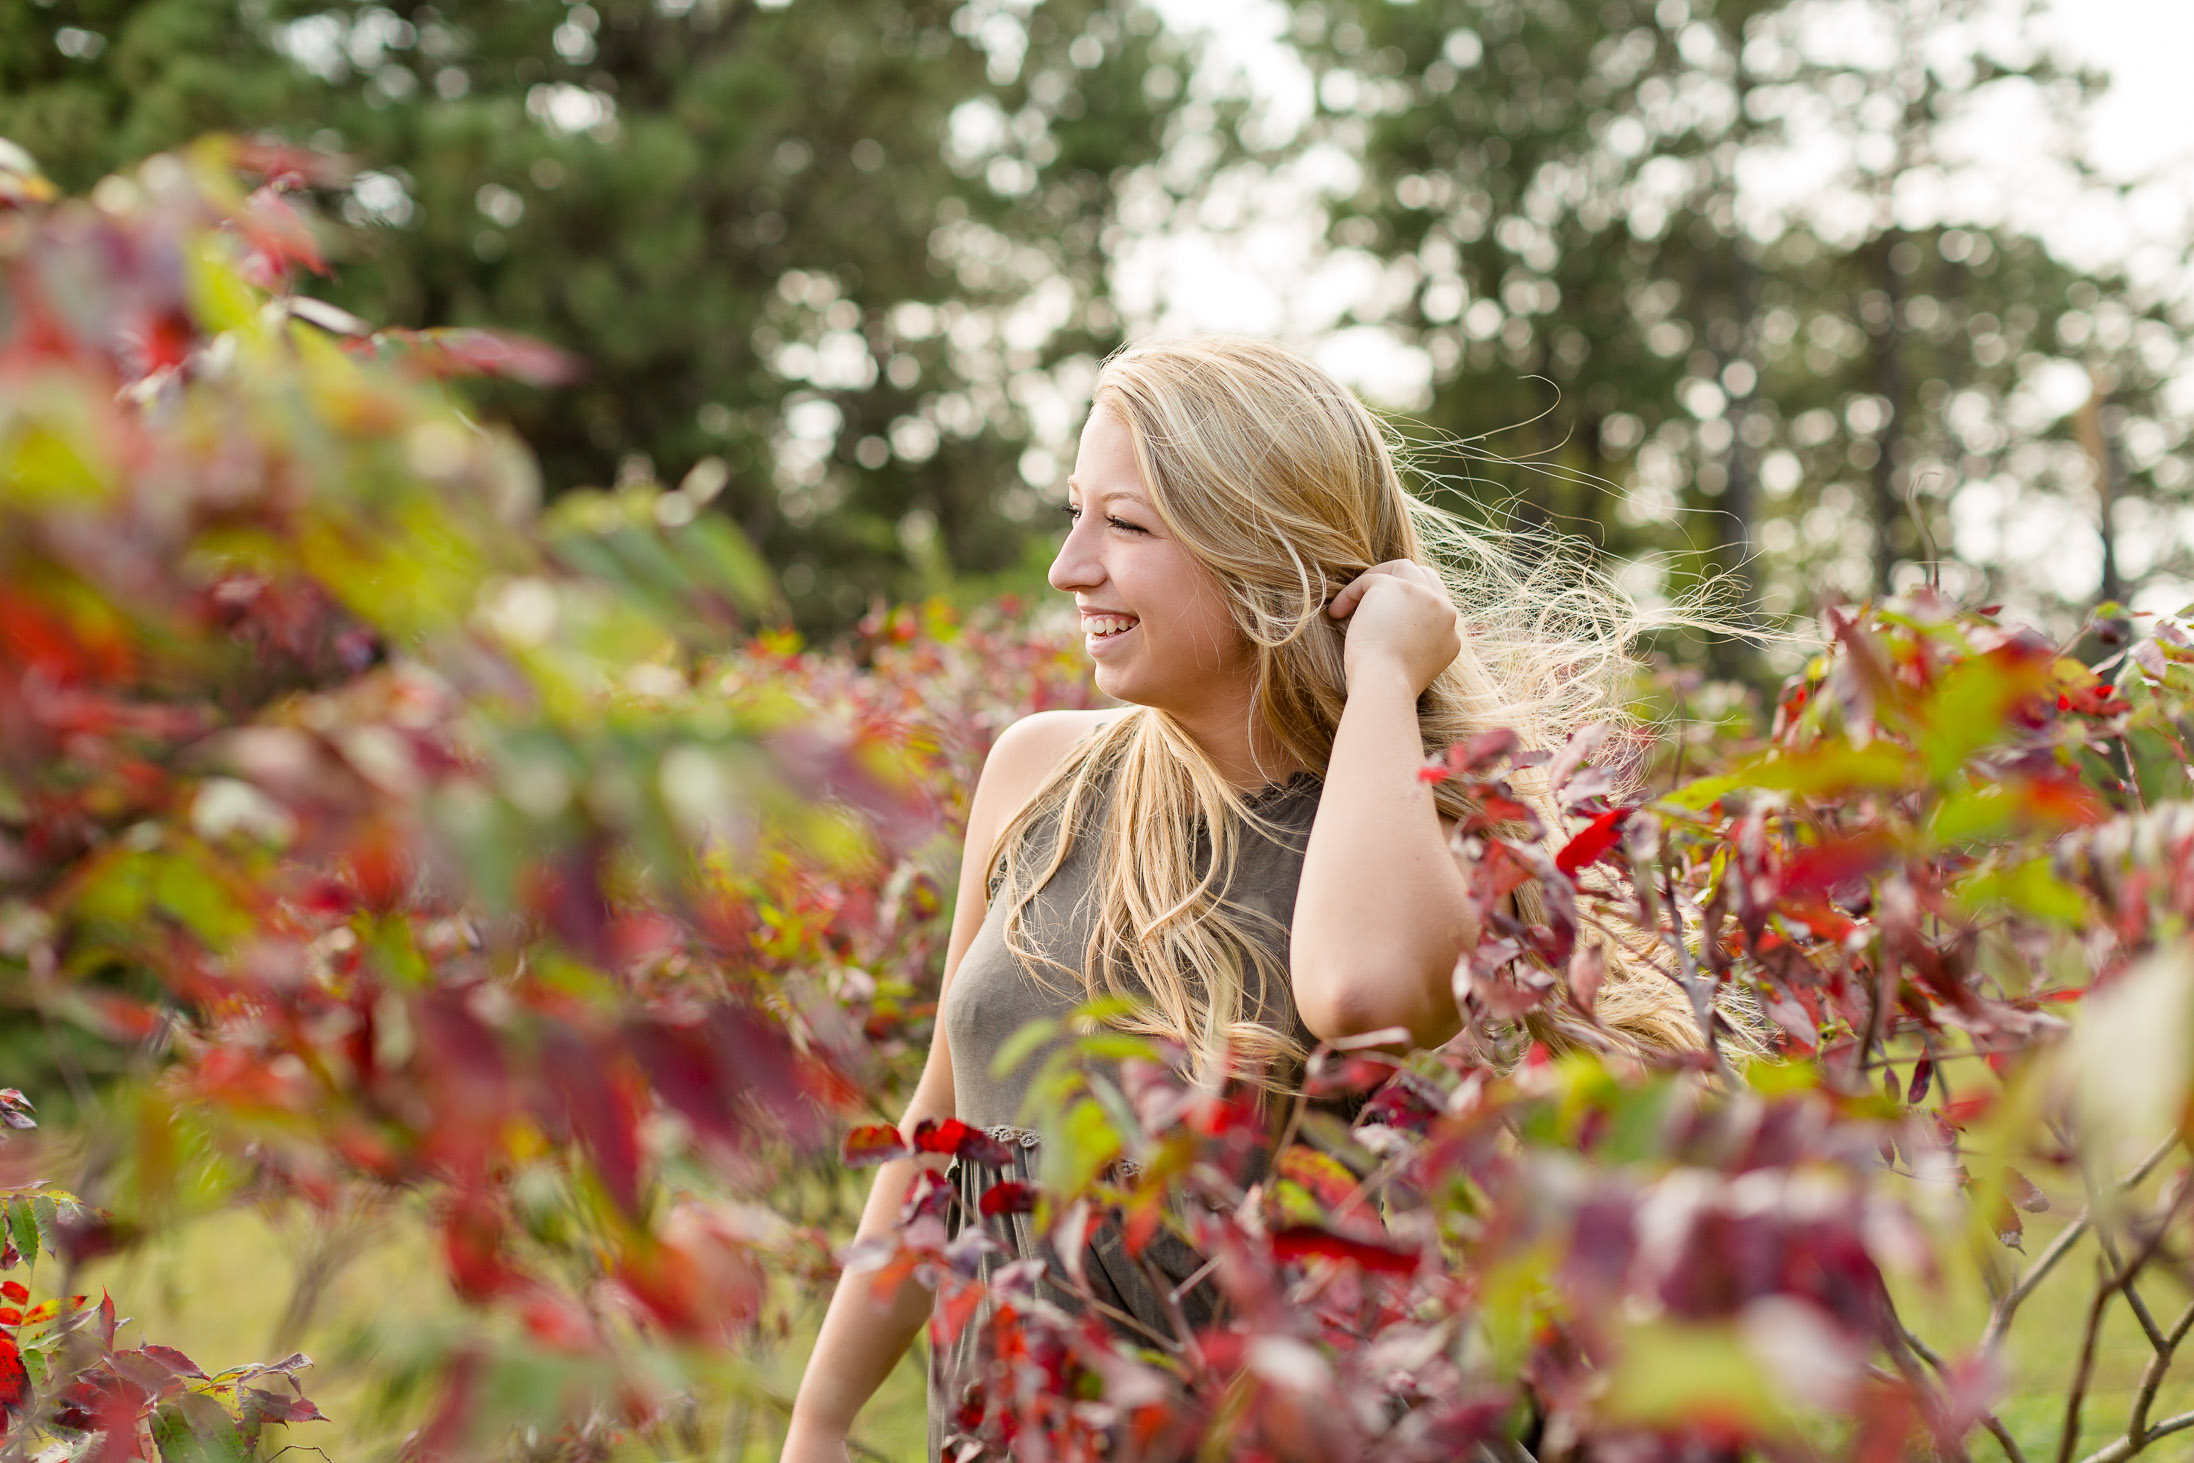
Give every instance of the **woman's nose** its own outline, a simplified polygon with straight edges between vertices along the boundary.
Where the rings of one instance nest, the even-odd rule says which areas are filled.
[[[1102,567],[1081,524],[1076,524],[1067,534],[1049,570],[1048,581],[1055,590],[1071,593],[1092,589],[1104,579]]]

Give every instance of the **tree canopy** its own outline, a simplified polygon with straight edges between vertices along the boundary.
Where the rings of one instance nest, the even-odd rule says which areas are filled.
[[[493,323],[561,345],[587,363],[585,379],[549,394],[487,392],[485,404],[536,447],[550,490],[693,471],[726,484],[721,502],[777,566],[803,620],[842,624],[877,595],[932,589],[946,566],[976,573],[1018,563],[1036,504],[1016,465],[1033,431],[1062,432],[1054,366],[1114,345],[1119,325],[1104,297],[1103,244],[1118,175],[1156,157],[1178,98],[1148,80],[1180,47],[1130,0],[1064,0],[1037,8],[921,0],[775,5],[739,0],[444,0],[440,5],[332,0],[57,0],[0,16],[0,127],[66,188],[87,188],[124,162],[212,130],[264,133],[349,156],[358,172],[325,201],[348,224],[329,298],[371,320],[410,327]]]

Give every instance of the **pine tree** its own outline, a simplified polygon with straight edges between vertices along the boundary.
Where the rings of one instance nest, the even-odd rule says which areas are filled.
[[[1118,340],[1102,280],[1115,177],[1154,158],[1180,98],[1143,81],[1177,46],[1133,0],[1059,0],[1034,8],[985,0],[859,0],[773,5],[752,0],[402,0],[57,0],[0,8],[0,133],[27,146],[62,187],[86,187],[123,162],[213,129],[263,132],[347,153],[362,171],[330,207],[352,226],[331,298],[373,321],[402,325],[492,324],[537,335],[585,358],[591,374],[571,389],[494,395],[485,405],[512,420],[540,452],[550,489],[648,473],[674,480],[711,457],[730,469],[722,502],[778,566],[805,621],[840,624],[876,595],[933,587],[943,566],[992,571],[1021,561],[1037,500],[1016,470],[1035,412],[1056,411],[1046,371]]]

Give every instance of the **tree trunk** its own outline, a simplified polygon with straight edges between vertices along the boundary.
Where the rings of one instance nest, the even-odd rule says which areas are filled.
[[[1889,594],[1908,512],[1898,493],[1897,453],[1905,418],[1901,352],[1903,303],[1901,284],[1891,256],[1903,237],[1899,229],[1885,231],[1874,243],[1876,281],[1887,302],[1886,314],[1878,323],[1862,321],[1870,333],[1874,391],[1886,404],[1886,416],[1877,435],[1878,455],[1873,463],[1870,481],[1870,505],[1873,525],[1872,564],[1876,592]]]
[[[2124,590],[2117,559],[2114,510],[2119,491],[2122,468],[2103,419],[2107,387],[2100,373],[2090,369],[2091,389],[2089,398],[2078,414],[2078,432],[2094,466],[2098,501],[2098,526],[2102,552],[2100,602],[2123,604]]]

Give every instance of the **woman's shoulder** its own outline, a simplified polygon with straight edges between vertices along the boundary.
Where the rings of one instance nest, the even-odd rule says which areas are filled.
[[[1132,707],[1101,710],[1055,710],[1029,714],[1012,723],[997,737],[985,759],[970,816],[970,837],[982,837],[984,846],[1011,821],[1012,815],[1033,796],[1085,740],[1132,711]]]
[[[1009,796],[1016,791],[1024,796],[1043,783],[1085,739],[1131,713],[1132,707],[1095,710],[1056,710],[1033,713],[1013,722],[996,739],[986,759],[982,781],[1001,783],[998,792]]]

